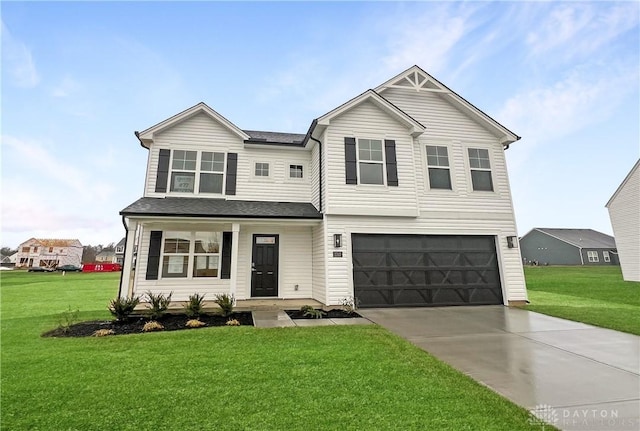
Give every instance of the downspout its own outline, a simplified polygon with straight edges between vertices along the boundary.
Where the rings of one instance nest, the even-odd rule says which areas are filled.
[[[123,257],[126,258],[127,254],[128,229],[128,227],[125,221],[125,216],[122,216],[122,222],[125,229],[125,242],[124,246]],[[124,276],[124,264],[123,267],[121,270],[120,282],[119,287],[118,294],[118,298],[120,298],[121,294],[122,284]],[[124,263],[124,259],[123,262]]]
[[[582,252],[583,249],[580,246],[579,248],[579,252],[581,260],[581,265],[584,266],[584,260]]]
[[[309,139],[310,139],[316,142],[319,146],[319,212],[322,213],[323,211],[323,174],[322,151],[322,142],[312,136],[314,130],[317,125],[317,119],[314,119],[303,141],[305,146]]]

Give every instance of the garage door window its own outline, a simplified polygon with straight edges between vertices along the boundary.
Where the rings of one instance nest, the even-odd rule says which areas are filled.
[[[471,177],[473,190],[478,191],[493,191],[493,188],[491,172],[491,168],[488,149],[469,148],[468,150],[469,162],[471,170]]]
[[[427,146],[426,148],[428,169],[429,185],[431,189],[451,189],[450,168],[449,170],[448,150],[446,146]]]

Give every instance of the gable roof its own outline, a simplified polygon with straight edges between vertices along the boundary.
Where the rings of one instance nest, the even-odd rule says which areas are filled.
[[[22,243],[21,246],[26,243],[33,241],[37,242],[40,246],[45,247],[82,247],[81,242],[77,239],[46,239],[30,238],[30,239]]]
[[[619,193],[630,179],[640,165],[640,159],[639,159],[632,168],[611,197],[608,201],[605,206],[606,207],[608,208],[614,199]]]
[[[376,91],[369,89],[334,109],[323,115],[314,121],[317,125],[324,126],[329,125],[332,119],[354,108],[364,102],[369,101],[390,115],[394,117],[408,128],[412,136],[417,136],[421,134],[425,131],[426,127],[418,121],[376,92]]]
[[[398,88],[409,89],[417,91],[425,91],[434,92],[442,95],[442,98],[483,125],[501,139],[501,143],[506,146],[520,139],[520,137],[511,131],[432,76],[416,65],[415,65],[392,78],[374,89],[381,94],[386,90],[390,88]]]
[[[198,114],[203,113],[207,115],[211,118],[220,123],[243,140],[248,140],[250,136],[231,122],[204,103],[203,101],[167,119],[148,128],[141,132],[134,132],[136,136],[139,140],[142,146],[148,149],[153,137],[153,135],[176,125]]]
[[[322,216],[311,203],[302,203],[230,200],[206,198],[193,198],[171,197],[157,198],[143,197],[121,211],[119,215],[130,216],[169,216],[219,218],[254,218],[263,219],[275,218],[298,219],[322,219]]]
[[[124,247],[126,242],[126,237],[124,237],[115,245],[116,249],[118,247]]]
[[[534,228],[528,234],[534,231],[538,231],[579,248],[616,248],[615,240],[612,236],[590,229],[573,229],[551,228]]]

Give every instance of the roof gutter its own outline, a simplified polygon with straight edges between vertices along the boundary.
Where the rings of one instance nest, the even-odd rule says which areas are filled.
[[[134,133],[136,137],[139,141],[142,147],[148,150],[149,149],[144,143],[140,137],[140,132],[136,131],[134,131]]]
[[[305,146],[309,139],[315,141],[319,146],[319,210],[321,214],[323,211],[323,182],[322,143],[321,141],[313,137],[312,134],[316,127],[318,122],[317,119],[314,119],[303,141],[303,143]]]

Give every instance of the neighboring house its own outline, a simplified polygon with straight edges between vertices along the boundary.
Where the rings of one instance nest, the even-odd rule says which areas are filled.
[[[523,259],[527,264],[550,265],[618,265],[619,263],[616,247],[616,242],[612,236],[589,229],[534,228],[520,239],[520,246]]]
[[[31,267],[46,267],[53,268],[63,265],[73,265],[80,266],[82,257],[83,247],[79,240],[75,239],[39,239],[31,238],[18,246],[18,252],[16,258],[16,267],[30,268]]]
[[[127,237],[123,238],[116,244],[115,249],[115,253],[116,259],[115,263],[121,264],[122,265],[124,261],[124,254],[126,238]]]
[[[7,267],[14,267],[16,263],[17,256],[17,252],[9,256],[3,256],[0,262],[0,266]]]
[[[117,263],[116,258],[117,260],[115,251],[113,251],[103,250],[96,255],[96,262],[107,263]]]
[[[629,281],[640,281],[640,159],[634,166],[607,203],[608,210],[619,255],[620,263],[624,280]]]
[[[257,298],[311,298],[331,307],[354,298],[360,307],[523,303],[527,298],[504,152],[519,137],[415,65],[376,88],[361,94],[312,121],[306,134],[243,130],[202,102],[137,134],[141,146],[149,151],[144,196],[121,211],[128,231],[120,296],[140,295],[147,291],[173,293],[173,299],[183,301],[197,291],[212,300],[215,294],[232,294],[238,300]],[[139,237],[136,272],[131,272],[134,245]]]

